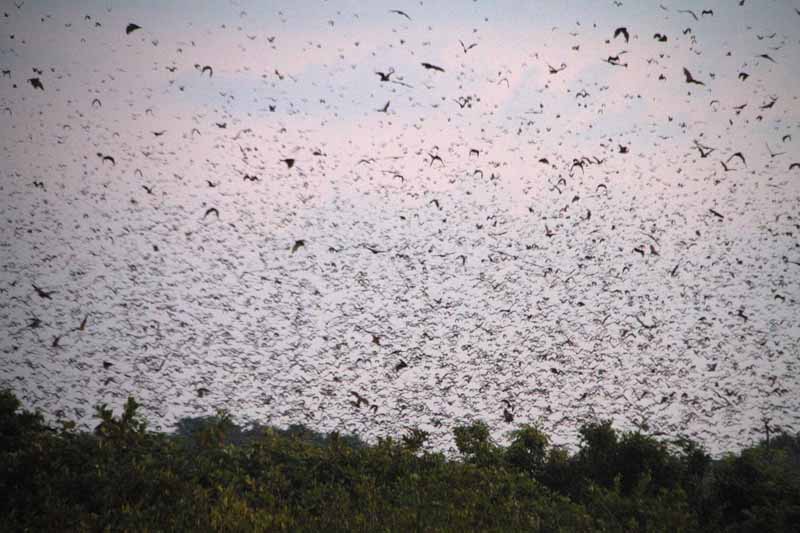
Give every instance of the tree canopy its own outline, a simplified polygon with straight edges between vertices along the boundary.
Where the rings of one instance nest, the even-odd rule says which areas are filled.
[[[800,437],[782,433],[743,451],[714,461],[693,441],[662,442],[640,432],[619,432],[604,420],[581,426],[579,450],[573,454],[551,444],[548,436],[534,426],[524,425],[513,431],[507,447],[494,443],[484,422],[453,428],[459,456],[452,458],[425,450],[426,432],[414,428],[402,436],[367,445],[355,436],[323,435],[298,425],[285,430],[269,427],[239,428],[227,414],[183,420],[175,433],[151,432],[132,397],[118,416],[104,405],[97,407],[98,424],[93,432],[78,431],[70,422],[57,429],[47,425],[40,414],[21,410],[19,400],[10,391],[0,391],[0,494],[0,513],[6,530],[117,531],[583,531],[795,531],[800,521]]]

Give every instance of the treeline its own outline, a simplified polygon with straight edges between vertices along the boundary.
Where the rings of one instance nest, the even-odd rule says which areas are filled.
[[[334,433],[325,436],[297,426],[287,431],[265,428],[243,431],[225,415],[183,421],[176,433],[149,432],[132,398],[118,417],[104,406],[97,409],[99,423],[93,433],[76,431],[72,423],[56,429],[45,424],[40,414],[22,411],[15,395],[3,390],[0,394],[0,528],[5,531],[399,531],[562,531],[765,532],[797,531],[800,526],[800,436],[778,435],[749,449],[714,461],[693,441],[665,444],[641,433],[616,431],[608,422],[586,424],[580,430],[580,447],[574,455],[550,444],[545,433],[526,425],[514,432],[508,447],[492,443],[487,425],[478,423],[453,429],[460,458],[453,459],[423,450],[427,434],[419,430],[372,445]]]

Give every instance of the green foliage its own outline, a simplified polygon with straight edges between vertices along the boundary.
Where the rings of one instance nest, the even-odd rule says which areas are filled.
[[[227,414],[183,420],[175,434],[151,433],[132,398],[118,417],[104,405],[97,408],[99,423],[93,433],[78,432],[66,425],[57,431],[47,427],[39,414],[21,411],[19,402],[9,391],[0,391],[0,513],[4,530],[19,531],[562,531],[666,531],[794,531],[800,520],[800,438],[780,434],[765,443],[713,462],[698,445],[686,439],[668,446],[640,433],[619,433],[607,422],[590,423],[580,429],[581,446],[576,455],[550,445],[547,435],[531,425],[512,431],[510,444],[504,448],[492,442],[487,424],[479,422],[453,429],[461,460],[423,451],[428,433],[414,428],[398,440],[388,437],[370,446],[351,436],[321,434],[297,425],[285,431],[267,427],[238,428]]]
[[[482,421],[477,421],[467,426],[458,426],[453,430],[456,446],[466,462],[472,464],[477,464],[485,466],[498,463],[500,459],[499,449],[491,439],[488,425]]]
[[[537,476],[541,474],[547,459],[547,449],[549,445],[549,438],[537,428],[529,425],[523,425],[521,428],[512,432],[512,440],[510,445],[505,451],[505,455],[509,464],[526,473],[532,476]]]
[[[729,531],[787,531],[800,524],[800,470],[793,454],[799,437],[787,436],[780,441],[782,447],[761,445],[744,451],[738,456],[730,455],[724,458],[713,471],[713,482],[708,489],[708,495],[713,507],[720,510],[720,519]]]
[[[413,453],[421,450],[425,443],[429,437],[429,433],[414,427],[407,434],[402,437],[403,444],[406,449]]]
[[[95,434],[100,437],[101,442],[109,442],[112,446],[123,447],[138,444],[146,431],[146,421],[140,417],[137,411],[139,405],[134,398],[129,397],[124,407],[123,415],[117,418],[113,416],[113,412],[104,404],[97,406],[95,415],[102,421],[95,427]]]

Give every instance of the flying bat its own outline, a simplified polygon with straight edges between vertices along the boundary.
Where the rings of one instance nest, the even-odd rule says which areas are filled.
[[[394,72],[395,72],[393,68],[390,68],[386,73],[378,71],[374,72],[380,77],[380,82],[387,82],[391,81],[390,78]]]
[[[733,154],[726,160],[726,163],[731,162],[729,161],[735,157],[738,157],[742,161],[745,166],[747,166],[745,158],[742,153],[743,152],[737,152]]]
[[[705,85],[704,83],[698,80],[694,79],[692,75],[688,69],[684,67],[683,70],[686,79],[686,83],[692,83],[700,85]]]
[[[477,43],[473,43],[468,46],[467,46],[462,42],[464,41],[459,40],[459,42],[465,54],[468,53],[469,50],[477,46]]]
[[[426,69],[439,71],[442,72],[446,72],[443,68],[433,64],[425,62],[422,62],[421,65]]]
[[[128,35],[137,30],[141,29],[141,26],[138,25],[134,23],[129,23],[126,28],[126,35]]]
[[[400,15],[408,19],[409,20],[411,20],[411,18],[408,14],[401,10],[389,10],[390,13],[392,13]]]
[[[34,288],[37,293],[39,297],[52,300],[52,299],[51,295],[55,293],[57,291],[46,291],[40,288],[34,284],[32,284],[33,289]]]

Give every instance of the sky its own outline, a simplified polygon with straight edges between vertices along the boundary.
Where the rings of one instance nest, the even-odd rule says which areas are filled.
[[[0,8],[0,119],[2,126],[0,295],[3,299],[0,384],[15,389],[27,406],[89,425],[97,402],[119,407],[130,393],[142,399],[155,427],[170,428],[178,418],[228,409],[240,421],[354,431],[372,439],[417,426],[431,432],[433,449],[452,449],[448,427],[479,418],[489,421],[498,440],[520,423],[538,423],[559,444],[574,445],[579,422],[609,418],[623,429],[641,429],[664,437],[691,436],[718,453],[749,444],[768,423],[781,430],[798,431],[800,251],[797,240],[800,172],[798,83],[800,6],[792,2],[566,2],[551,5],[528,2],[24,2]],[[371,404],[352,406],[357,392]]]

